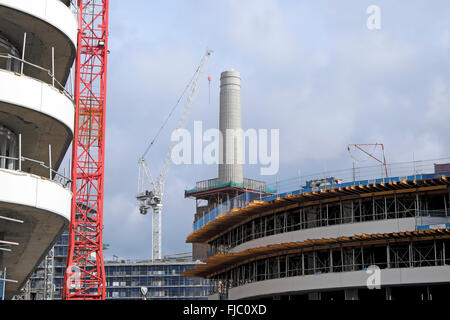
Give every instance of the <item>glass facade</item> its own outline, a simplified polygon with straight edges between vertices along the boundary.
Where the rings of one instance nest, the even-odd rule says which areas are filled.
[[[154,263],[152,262],[124,262],[109,262],[105,263],[105,268],[107,283],[107,299],[143,299],[140,288],[145,286],[148,290],[147,299],[206,299],[209,291],[209,280],[189,278],[181,276],[184,271],[195,268],[195,263],[168,261]]]
[[[159,299],[174,300],[178,299],[195,300],[206,300],[209,292],[209,280],[185,277],[181,276],[184,271],[195,268],[195,263],[191,261],[191,257],[184,256],[174,258],[169,257],[161,261],[156,262],[148,261],[135,261],[125,260],[105,261],[106,285],[106,299],[143,299],[141,292],[141,287],[145,287],[149,290],[146,295],[146,299]],[[68,247],[68,234],[64,233],[59,239],[54,247],[54,299],[61,299]],[[43,295],[44,279],[44,263],[43,261],[31,277],[31,299],[42,299]]]

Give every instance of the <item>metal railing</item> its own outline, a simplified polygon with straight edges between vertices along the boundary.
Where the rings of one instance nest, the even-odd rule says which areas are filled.
[[[4,69],[4,70],[28,76],[23,70],[23,66],[26,65],[39,71],[44,73],[45,75],[49,77],[49,83],[43,81],[44,82],[51,85],[58,90],[62,92],[69,98],[73,101],[73,94],[63,85],[55,78],[54,73],[54,62],[52,62],[53,70],[46,69],[42,67],[12,55],[8,53],[9,54],[0,53],[0,59],[6,60],[7,64],[11,65],[11,61],[15,61],[21,65],[20,72],[15,71],[10,69]],[[40,80],[42,81],[42,79],[30,76],[31,78]],[[53,55],[52,60],[54,61],[54,56]]]
[[[213,178],[215,179],[210,179],[197,182],[195,188],[190,189],[185,191],[186,195],[220,188],[232,186],[233,187],[243,188],[260,192],[265,193],[275,193],[275,190],[266,188],[266,182],[250,179],[244,178],[242,183],[232,181],[224,182],[220,182],[218,178]]]
[[[253,240],[259,239],[267,236],[280,234],[295,231],[313,229],[311,228],[325,227],[343,224],[352,224],[364,222],[379,221],[406,218],[416,218],[416,223],[415,230],[424,225],[423,218],[441,218],[446,222],[450,222],[450,212],[444,209],[438,210],[414,210],[395,211],[385,212],[373,214],[359,215],[356,217],[342,217],[318,219],[314,219],[310,220],[273,228],[267,230],[255,231],[250,234],[246,234],[241,238],[237,239],[225,244],[221,244],[214,246],[210,246],[206,257],[210,257],[217,254],[227,254],[231,250],[237,246]]]
[[[321,267],[317,266],[314,268],[295,268],[284,271],[257,274],[244,279],[230,280],[231,284],[230,288],[241,286],[249,283],[291,277],[314,275],[320,275],[330,273],[336,273],[349,272],[364,271],[368,270],[369,266],[376,266],[382,269],[387,269],[388,262],[384,261],[385,262],[362,263],[342,264],[333,267],[325,266]],[[445,266],[450,263],[450,259],[443,260],[441,259],[422,259],[420,260],[413,260],[406,263],[391,263],[390,269],[402,268],[404,264],[410,264],[410,268],[441,266]]]
[[[361,215],[356,219],[352,219],[348,217],[341,217],[322,219],[313,219],[284,226],[272,228],[266,230],[256,231],[246,235],[239,239],[232,241],[228,244],[224,245],[220,245],[217,247],[210,248],[208,255],[209,257],[219,253],[225,254],[237,246],[250,241],[262,238],[267,236],[280,234],[295,231],[313,229],[311,228],[325,227],[344,224],[351,224],[363,222],[378,221],[402,218],[414,218],[415,214],[409,210],[407,211],[403,211],[382,213]]]
[[[22,172],[22,164],[25,162],[31,162],[40,166],[48,170],[48,176],[49,180],[60,183],[64,188],[69,188],[72,181],[71,179],[65,176],[65,174],[53,169],[52,164],[51,145],[49,145],[49,159],[47,164],[43,161],[30,158],[26,157],[22,155],[21,144],[21,136],[19,133],[19,157],[14,157],[4,156],[0,155],[0,160],[3,159],[7,160],[7,164],[4,168],[0,167],[0,169],[10,170],[15,171]],[[13,166],[10,164],[15,164]],[[13,167],[14,169],[9,168]],[[17,166],[15,165],[17,162]]]
[[[350,185],[367,184],[373,183],[377,180],[387,182],[401,180],[408,177],[419,179],[421,175],[426,174],[435,173],[435,165],[438,164],[450,163],[450,158],[444,158],[387,164],[388,177],[386,173],[384,165],[379,165],[363,167],[355,167],[347,169],[319,172],[314,174],[302,175],[278,181],[275,181],[267,184],[268,187],[276,190],[276,194],[279,195],[296,190],[303,192],[318,191],[322,189],[329,189],[334,187],[338,187],[342,184]],[[334,176],[338,182],[334,183],[325,184],[319,187],[308,188],[307,183],[311,181],[329,178]]]
[[[431,174],[435,173],[435,164],[450,163],[450,158],[440,158],[431,160],[406,162],[391,164],[387,165],[389,177],[386,177],[385,166],[372,166],[325,172],[301,176],[275,182],[267,185],[267,189],[275,189],[275,195],[255,199],[243,194],[220,205],[206,214],[201,218],[193,223],[193,231],[198,230],[210,222],[216,219],[219,215],[228,213],[233,209],[237,209],[245,207],[251,202],[255,200],[268,201],[274,200],[278,197],[284,197],[288,195],[305,193],[314,191],[329,190],[341,187],[359,185],[365,185],[379,183],[386,183],[405,180],[418,180],[423,179],[425,174]],[[308,181],[322,180],[330,177],[337,177],[334,179],[330,179],[331,182],[315,187],[308,187]]]
[[[194,230],[198,230],[206,224],[216,219],[220,215],[229,212],[234,209],[238,209],[244,207],[255,200],[259,200],[263,199],[261,194],[252,193],[250,192],[246,192],[219,205],[194,223]]]
[[[380,260],[357,261],[354,254],[348,257],[350,262],[345,263],[344,258],[335,264],[331,264],[329,260],[321,264],[319,258],[315,257],[314,266],[306,266],[291,267],[290,264],[286,264],[283,269],[276,267],[274,269],[261,272],[255,262],[245,264],[248,268],[252,263],[254,266],[246,271],[241,270],[238,272],[239,267],[225,273],[227,278],[210,279],[210,295],[214,294],[251,283],[269,280],[302,276],[320,275],[334,273],[365,271],[372,266],[376,266],[382,269],[417,268],[423,268],[450,265],[450,258],[444,254],[446,244],[440,243],[441,247],[437,248],[435,240],[434,246],[429,248],[439,252],[432,258],[427,257],[426,252],[420,252],[421,249],[413,249],[414,252],[410,250],[406,258],[400,259],[395,247],[390,249],[389,258],[387,256]],[[261,262],[267,265],[270,258],[266,258]],[[306,254],[303,260],[306,265]],[[425,251],[429,249],[425,247]],[[327,253],[333,251],[328,250]],[[313,258],[313,255],[308,256]]]

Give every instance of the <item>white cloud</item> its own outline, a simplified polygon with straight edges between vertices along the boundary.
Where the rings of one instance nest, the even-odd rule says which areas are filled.
[[[295,38],[295,30],[289,27],[285,14],[281,8],[278,1],[272,0],[249,0],[247,1],[230,1],[228,11],[229,16],[225,28],[228,38],[227,40],[242,54],[265,63],[267,68],[286,67],[293,63],[299,63],[301,50]]]
[[[449,133],[448,126],[448,119],[450,119],[450,88],[447,82],[442,79],[441,77],[437,77],[432,81],[429,96],[429,101],[426,112],[426,119],[428,124],[430,128],[434,128],[447,129],[447,133]]]

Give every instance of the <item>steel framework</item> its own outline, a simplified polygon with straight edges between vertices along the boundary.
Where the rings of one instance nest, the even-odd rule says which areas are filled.
[[[228,253],[237,246],[250,241],[273,235],[302,230],[307,230],[313,228],[364,222],[408,218],[415,218],[418,225],[422,224],[425,217],[444,218],[450,217],[450,213],[448,209],[449,189],[430,195],[418,192],[414,192],[410,194],[397,195],[369,196],[362,198],[355,198],[333,203],[323,203],[318,201],[311,205],[268,214],[259,216],[240,225],[228,229],[221,235],[217,233],[217,237],[209,243],[209,249],[208,256]]]
[[[75,96],[76,108],[74,141],[72,147],[72,194],[71,219],[69,233],[69,246],[67,264],[64,282],[63,299],[68,300],[105,300],[105,276],[103,258],[102,236],[103,224],[103,195],[104,173],[106,87],[107,81],[108,25],[109,0],[78,0],[78,20],[79,24],[75,79]]]
[[[389,177],[387,166],[387,162],[386,161],[384,144],[380,143],[376,143],[374,144],[349,144],[348,146],[348,150],[350,153],[350,147],[354,147],[358,149],[365,154],[379,162],[384,166],[386,175],[386,178]],[[364,149],[365,148],[362,148],[367,146],[374,146],[375,148],[379,146],[381,147],[383,159],[380,159]]]
[[[46,300],[53,300],[54,294],[54,274],[55,270],[54,265],[54,247],[52,247],[52,248],[49,252],[45,258],[44,263],[44,288],[43,295],[44,295],[43,299]]]
[[[377,266],[381,269],[414,268],[449,265],[450,261],[449,255],[448,238],[437,238],[424,241],[412,240],[405,242],[380,244],[376,246],[372,245],[366,246],[362,245],[353,247],[336,246],[326,249],[310,251],[300,251],[296,253],[271,257],[264,257],[259,260],[250,261],[210,278],[211,284],[209,294],[219,294],[226,297],[229,289],[264,280],[311,275],[319,275],[323,274],[366,270],[372,266]]]

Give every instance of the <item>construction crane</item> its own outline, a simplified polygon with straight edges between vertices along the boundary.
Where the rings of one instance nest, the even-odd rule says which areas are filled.
[[[66,269],[63,286],[63,300],[104,300],[106,290],[103,257],[103,207],[104,183],[105,127],[108,43],[108,32],[109,0],[77,0],[78,30],[74,98],[76,106],[74,129],[74,137],[72,145],[72,177],[71,190],[73,195],[71,206],[71,218],[69,228],[69,244]]]
[[[167,118],[146,150],[140,158],[138,162],[138,193],[136,197],[140,204],[140,213],[145,215],[151,207],[152,211],[152,260],[158,260],[162,258],[161,246],[162,231],[162,213],[164,188],[167,175],[171,162],[171,154],[177,142],[172,142],[169,148],[160,173],[157,180],[154,180],[151,173],[147,162],[145,158],[161,132],[186,92],[188,92],[188,96],[181,117],[178,122],[177,130],[184,127],[189,113],[191,109],[200,85],[200,80],[203,74],[212,52],[211,50],[207,50],[193,76],[175,105],[170,112]]]
[[[372,144],[349,144],[347,148],[351,156],[351,147],[354,147],[367,155],[372,158],[379,162],[384,166],[385,170],[386,178],[388,178],[388,172],[385,154],[384,144],[380,143],[376,143]],[[380,159],[373,154],[373,152],[369,152],[363,149],[368,146],[373,146],[375,151],[376,147],[380,147],[382,151],[382,159]]]

